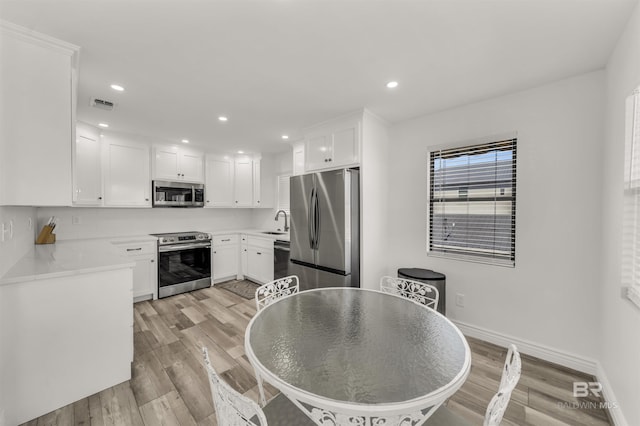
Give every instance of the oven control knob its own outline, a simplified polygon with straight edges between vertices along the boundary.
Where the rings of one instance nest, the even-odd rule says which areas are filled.
[[[204,235],[200,234],[201,235],[197,235],[197,239],[199,240],[203,240],[205,238]]]

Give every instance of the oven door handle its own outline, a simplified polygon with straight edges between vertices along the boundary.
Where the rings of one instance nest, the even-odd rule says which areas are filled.
[[[203,243],[197,244],[182,244],[172,245],[160,246],[158,250],[160,253],[174,251],[179,251],[197,248],[211,248],[211,243]]]

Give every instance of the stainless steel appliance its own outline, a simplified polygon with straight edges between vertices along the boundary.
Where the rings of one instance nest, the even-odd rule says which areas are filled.
[[[211,238],[209,234],[198,232],[187,232],[183,233],[151,234],[158,238],[158,298],[165,297],[211,286]]]
[[[153,207],[204,207],[204,185],[193,183],[165,181],[154,180],[152,185],[153,201]]]
[[[359,287],[360,273],[359,238],[360,229],[359,222],[359,170],[343,169],[290,177],[291,243],[289,273],[299,276],[301,290],[322,287],[345,286]]]
[[[274,243],[274,279],[282,278],[289,275],[288,268],[289,270],[290,250],[290,242],[282,240],[276,240]]]

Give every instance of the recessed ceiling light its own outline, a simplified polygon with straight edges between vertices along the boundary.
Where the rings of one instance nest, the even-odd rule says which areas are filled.
[[[240,150],[238,150],[237,153],[240,154],[244,154],[244,151]]]
[[[111,84],[111,86],[110,86],[112,89],[120,92],[124,91],[124,87],[121,86],[117,84]]]
[[[100,123],[97,125],[104,128],[108,128],[110,126],[106,123]]]
[[[189,143],[189,140],[185,139],[182,139],[181,142],[186,144]]]
[[[282,139],[286,140],[290,138],[289,137],[288,135],[282,135]]]
[[[220,116],[218,117],[219,121],[225,122],[229,120],[228,119],[226,116]]]
[[[398,82],[396,81],[391,81],[386,84],[387,89],[388,88],[396,88],[398,86]]]

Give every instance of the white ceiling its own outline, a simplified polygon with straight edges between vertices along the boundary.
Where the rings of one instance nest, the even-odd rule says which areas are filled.
[[[538,85],[603,67],[638,0],[226,0],[39,0],[0,1],[0,18],[81,46],[78,119],[93,124],[109,122],[110,130],[145,135],[159,142],[176,142],[185,137],[197,145],[222,152],[239,149],[258,152],[283,151],[287,146],[280,138],[284,132],[296,140],[304,127],[365,107],[392,123]],[[88,106],[92,95],[117,102],[116,110],[108,113]],[[108,88],[111,83],[122,84],[127,90],[120,94]],[[392,91],[384,86],[388,80],[399,80],[400,86]],[[228,115],[228,123],[218,122],[217,115]]]

